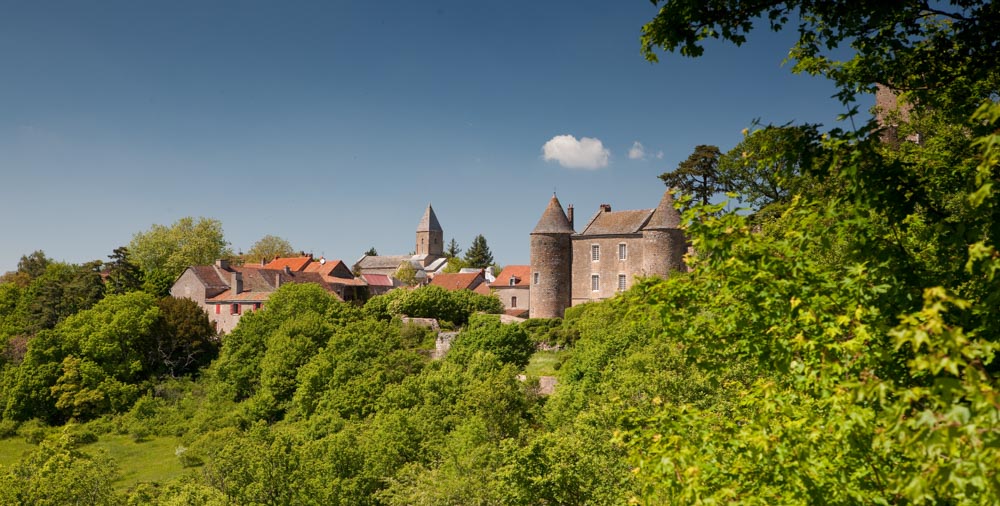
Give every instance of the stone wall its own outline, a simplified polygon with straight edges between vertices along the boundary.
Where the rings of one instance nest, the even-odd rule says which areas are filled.
[[[601,300],[609,298],[619,291],[619,275],[625,275],[625,290],[633,286],[635,275],[646,275],[644,268],[644,253],[645,245],[641,235],[629,235],[611,236],[573,236],[573,261],[572,301],[573,305],[596,300]],[[592,261],[592,248],[595,244],[600,247],[600,255],[597,261]],[[592,290],[592,277],[595,274],[599,276],[599,291]],[[625,260],[619,259],[619,244],[626,244]]]
[[[526,309],[530,307],[529,303],[530,299],[530,286],[524,286],[516,287],[491,285],[495,294],[502,302],[506,310],[515,309]],[[516,306],[512,304],[512,297],[517,297],[517,302]]]

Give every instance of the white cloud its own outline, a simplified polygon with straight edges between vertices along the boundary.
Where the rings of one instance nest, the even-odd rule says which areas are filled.
[[[628,153],[629,159],[635,160],[639,160],[644,159],[646,155],[644,147],[639,141],[634,141],[634,142]]]
[[[657,152],[656,157],[658,159],[663,159],[664,155],[664,152],[661,150]]]
[[[607,166],[609,162],[610,152],[599,139],[584,137],[578,140],[573,135],[557,135],[544,144],[542,149],[544,160],[548,161],[555,160],[564,167],[574,169],[596,170]]]

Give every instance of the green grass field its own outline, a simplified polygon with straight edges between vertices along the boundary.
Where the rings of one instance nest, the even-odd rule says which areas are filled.
[[[567,352],[565,351],[540,351],[534,353],[531,357],[528,364],[525,369],[525,374],[528,376],[538,377],[539,376],[554,376],[556,373],[556,364],[560,363]]]
[[[11,438],[0,440],[0,466],[8,466],[18,461],[24,453],[34,450],[37,446],[29,443],[22,437],[16,436]]]
[[[129,435],[102,435],[97,442],[80,447],[84,451],[90,453],[100,450],[105,451],[119,466],[120,476],[115,485],[120,490],[125,490],[141,482],[157,482],[164,483],[192,470],[183,468],[174,453],[179,441],[170,437],[154,438],[138,443],[134,442]],[[23,437],[14,437],[0,441],[0,465],[9,465],[18,461],[25,452],[34,450],[36,446],[26,442]]]

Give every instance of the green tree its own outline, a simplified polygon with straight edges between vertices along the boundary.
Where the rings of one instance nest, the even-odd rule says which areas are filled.
[[[156,305],[159,310],[160,317],[152,333],[152,344],[149,349],[151,356],[147,359],[153,371],[157,374],[163,374],[173,377],[194,372],[212,361],[218,354],[219,340],[214,326],[203,309],[195,301],[185,298],[164,297],[157,300]]]
[[[156,295],[167,295],[170,284],[190,265],[208,265],[219,259],[232,257],[232,252],[224,238],[221,222],[213,219],[184,217],[169,226],[155,224],[147,231],[135,233],[128,247],[132,261],[142,269],[147,283],[147,291]]]
[[[30,316],[30,330],[35,331],[53,327],[61,320],[80,311],[91,307],[103,297],[104,285],[100,275],[101,262],[96,261],[81,265],[73,265],[55,262],[48,264],[43,274],[35,278],[29,286],[30,298],[28,309]]]
[[[409,261],[403,261],[397,269],[393,276],[393,277],[401,282],[406,286],[414,286],[418,284],[417,271]]]
[[[490,266],[494,261],[486,240],[484,236],[480,234],[475,237],[471,245],[464,255],[464,261],[470,267],[480,269]]]
[[[453,237],[449,242],[445,251],[445,256],[450,259],[456,257],[460,254],[462,250],[459,246],[456,240]]]
[[[998,416],[995,356],[1000,328],[993,309],[1000,296],[998,245],[1000,202],[994,189],[1000,173],[1000,107],[996,102],[1000,60],[993,43],[1000,20],[995,2],[901,2],[889,6],[856,1],[731,3],[724,0],[669,0],[643,31],[644,49],[652,60],[656,46],[697,57],[704,38],[721,38],[741,45],[757,22],[778,30],[794,18],[800,38],[789,54],[795,70],[832,78],[845,104],[885,82],[912,105],[911,124],[931,127],[920,143],[882,144],[875,121],[856,130],[831,129],[820,139],[796,139],[794,150],[820,154],[800,168],[821,185],[796,194],[778,220],[754,234],[742,215],[716,215],[722,206],[708,206],[685,215],[695,252],[693,276],[672,278],[647,295],[662,312],[663,335],[678,337],[685,354],[717,385],[734,360],[744,361],[756,377],[733,385],[736,402],[724,407],[698,406],[658,396],[631,410],[618,440],[629,448],[642,503],[732,502],[751,497],[762,502],[849,504],[932,503],[944,498],[956,504],[994,503],[1000,495],[995,478],[982,464],[1000,459],[1000,434],[986,430]],[[847,61],[836,61],[839,45],[853,48]]]
[[[266,235],[254,243],[254,244],[244,256],[244,261],[257,263],[270,261],[277,257],[284,257],[291,256],[295,251],[291,244],[286,240],[280,237],[272,235]]]
[[[472,315],[469,322],[469,326],[459,335],[449,351],[449,355],[460,356],[469,356],[478,351],[484,351],[494,354],[503,364],[511,364],[520,369],[527,365],[529,359],[535,350],[535,345],[524,330],[518,325],[502,324],[496,315]]]
[[[806,182],[804,167],[812,167],[816,162],[811,151],[800,149],[801,146],[814,146],[819,135],[815,125],[798,127],[787,126],[781,127],[770,126],[750,133],[738,144],[718,160],[718,178],[721,186],[727,190],[736,193],[742,201],[750,205],[757,211],[770,205],[787,203]]]
[[[22,255],[18,263],[17,272],[23,273],[28,275],[29,281],[40,276],[45,273],[46,269],[52,260],[48,258],[42,250],[37,250],[27,255]]]
[[[692,154],[673,171],[661,174],[659,178],[665,183],[667,187],[676,189],[683,194],[691,195],[696,202],[707,205],[713,196],[724,189],[719,177],[718,166],[721,154],[718,147],[707,145],[698,145]]]
[[[470,267],[468,263],[464,259],[457,257],[453,257],[448,259],[447,265],[442,270],[443,273],[459,273],[461,269]]]
[[[378,253],[375,247],[370,247],[364,254],[364,255],[369,256],[378,256]]]
[[[103,267],[108,272],[105,284],[107,293],[112,294],[122,294],[141,289],[142,285],[142,272],[137,265],[133,264],[129,259],[129,253],[127,248],[123,246],[115,249],[112,254],[108,256],[109,261],[105,263]]]

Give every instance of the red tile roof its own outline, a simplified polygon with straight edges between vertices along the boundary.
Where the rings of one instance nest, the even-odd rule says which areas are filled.
[[[448,290],[456,290],[465,289],[472,290],[484,283],[485,278],[482,271],[472,273],[446,273],[436,274],[429,285],[439,286]]]
[[[312,260],[312,256],[306,256],[302,257],[280,257],[273,260],[264,266],[265,269],[280,270],[284,269],[286,266],[293,271],[303,271]]]
[[[526,265],[509,265],[504,268],[491,285],[494,288],[511,287],[509,286],[520,287],[525,287],[529,286],[530,272],[530,266]],[[516,280],[513,285],[509,281],[512,277]]]
[[[386,275],[378,274],[363,274],[362,277],[370,286],[385,286],[392,287],[393,283],[390,277]]]

